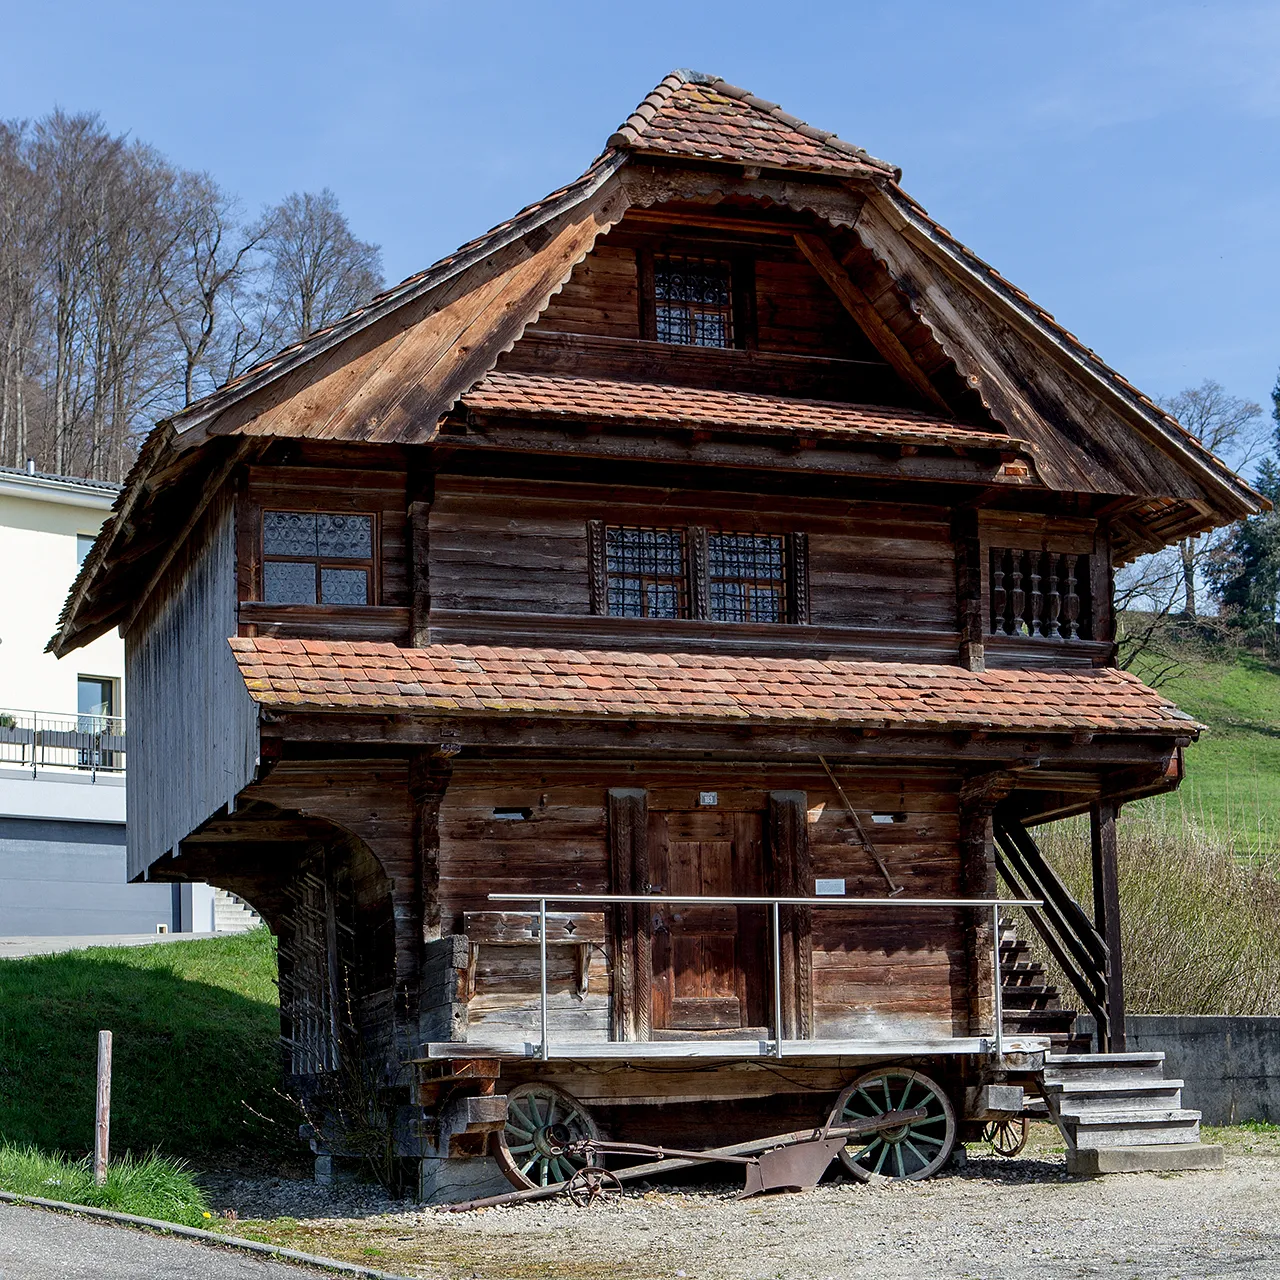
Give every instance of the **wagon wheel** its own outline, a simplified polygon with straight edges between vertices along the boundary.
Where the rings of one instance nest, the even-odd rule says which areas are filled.
[[[568,1093],[548,1084],[530,1083],[517,1086],[508,1093],[508,1117],[504,1129],[497,1134],[496,1157],[508,1181],[522,1189],[570,1180],[574,1172],[587,1164],[584,1158],[560,1154],[565,1145],[581,1140],[599,1138],[596,1125],[584,1107]]]
[[[1028,1138],[1029,1127],[1027,1116],[1016,1116],[990,1122],[983,1129],[982,1140],[990,1143],[996,1153],[1007,1158],[1016,1157],[1025,1148]]]
[[[845,1168],[856,1180],[865,1181],[874,1173],[897,1179],[924,1180],[946,1164],[956,1141],[957,1125],[952,1105],[941,1087],[923,1072],[902,1068],[883,1068],[866,1073],[840,1093],[828,1123],[833,1127],[897,1110],[926,1108],[926,1117],[862,1137],[855,1136],[838,1154]]]
[[[566,1188],[566,1193],[574,1204],[581,1208],[590,1207],[601,1201],[608,1203],[619,1200],[622,1195],[622,1184],[614,1174],[602,1168],[589,1166],[577,1170],[570,1179]]]

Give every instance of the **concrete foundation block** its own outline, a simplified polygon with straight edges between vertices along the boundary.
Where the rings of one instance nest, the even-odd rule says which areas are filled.
[[[426,1204],[448,1204],[507,1192],[515,1189],[502,1172],[496,1160],[487,1156],[458,1158],[425,1157],[419,1163],[419,1200]]]
[[[1090,1177],[1121,1173],[1158,1172],[1195,1170],[1221,1170],[1224,1166],[1224,1148],[1219,1145],[1195,1143],[1191,1144],[1167,1144],[1143,1146],[1117,1146],[1101,1148],[1083,1148],[1067,1152],[1067,1172],[1073,1176]]]

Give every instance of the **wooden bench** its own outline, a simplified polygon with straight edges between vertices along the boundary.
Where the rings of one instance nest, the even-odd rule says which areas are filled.
[[[468,999],[474,994],[476,970],[481,946],[535,946],[539,944],[540,915],[536,912],[478,911],[463,913],[463,931],[470,944],[467,987]],[[606,938],[605,914],[601,912],[547,912],[547,946],[571,946],[576,948],[576,978],[578,995],[586,995],[591,946],[603,946]]]

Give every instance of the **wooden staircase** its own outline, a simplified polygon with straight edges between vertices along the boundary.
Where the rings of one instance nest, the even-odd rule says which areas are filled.
[[[1032,956],[1030,944],[1018,935],[1014,924],[1007,920],[1002,923],[1000,953],[1004,1017],[1003,1028],[1006,1036],[1049,1036],[1054,1053],[1089,1053],[1091,1038],[1075,1033],[1077,1011],[1062,1006],[1059,989],[1048,981],[1043,965]]]

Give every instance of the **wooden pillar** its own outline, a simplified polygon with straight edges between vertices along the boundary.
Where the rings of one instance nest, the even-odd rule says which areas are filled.
[[[994,808],[1013,791],[1014,779],[1007,771],[992,771],[967,779],[962,786],[959,799],[959,847],[962,897],[989,899],[997,896],[997,880],[992,818]],[[995,1032],[994,976],[993,950],[995,943],[990,910],[984,908],[968,909],[968,926],[965,931],[967,956],[970,1035],[989,1036]]]
[[[1089,578],[1091,614],[1090,623],[1092,640],[1115,642],[1113,608],[1114,582],[1109,539],[1105,530],[1100,527],[1095,536],[1094,548],[1089,561]],[[1116,654],[1114,647],[1107,663],[1112,666],[1116,666]]]
[[[1124,1053],[1126,1044],[1121,925],[1117,861],[1116,828],[1117,807],[1114,803],[1100,802],[1091,807],[1091,851],[1095,925],[1108,946],[1109,958],[1106,979],[1106,999],[1110,1031],[1107,1044],[1098,1046],[1102,1052]]]
[[[956,573],[957,611],[957,628],[960,634],[959,665],[963,670],[985,671],[985,633],[983,599],[982,547],[976,511],[965,510],[955,513],[952,528]]]
[[[430,550],[429,523],[431,507],[434,499],[434,476],[426,460],[415,457],[409,470],[406,542],[410,596],[410,621],[409,642],[412,647],[425,647],[429,642],[430,587]]]
[[[768,839],[773,870],[774,890],[779,896],[808,897],[813,895],[814,887],[807,825],[807,794],[801,791],[770,792],[768,810]],[[812,956],[813,950],[812,909],[783,906],[780,913],[781,934],[780,957],[783,1010],[783,1036],[789,1039],[807,1039],[812,1036],[813,1008]]]
[[[439,812],[452,773],[452,756],[457,749],[430,747],[415,750],[410,759],[409,788],[413,813],[414,857],[418,880],[417,904],[420,924],[420,938],[423,943],[438,940],[442,935],[441,908],[439,895],[440,861]]]
[[[652,954],[647,910],[642,906],[620,906],[612,909],[611,933],[612,957],[611,1039],[617,1041],[647,1041],[650,1036],[650,999],[652,979]],[[612,893],[625,894],[646,893],[649,875],[647,792],[640,789],[613,788],[608,791],[608,834]]]

